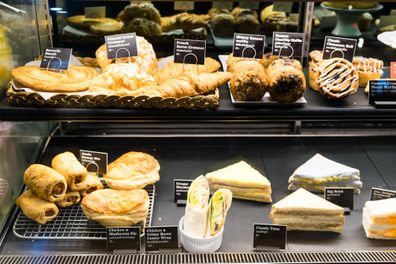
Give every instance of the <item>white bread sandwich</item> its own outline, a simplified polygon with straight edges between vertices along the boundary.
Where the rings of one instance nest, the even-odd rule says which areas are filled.
[[[396,240],[396,198],[391,198],[387,199],[374,201],[367,201],[363,210],[363,216],[362,223],[367,237],[373,239],[377,239]]]
[[[359,194],[362,187],[362,183],[360,179],[360,170],[344,165],[329,159],[319,154],[316,154],[298,168],[297,168],[289,179],[289,190],[296,190],[300,188],[303,188],[309,191],[317,193],[323,193],[326,187],[350,187],[355,188],[355,193]]]
[[[217,190],[224,188],[229,190],[233,193],[233,198],[270,203],[272,202],[271,194],[272,192],[271,185],[267,178],[243,160],[239,162],[213,172],[207,173],[205,176],[209,184],[211,193],[213,193]]]
[[[341,233],[343,229],[344,219],[344,209],[324,199],[301,188],[281,200],[273,205],[271,210],[270,217],[273,224],[287,225],[287,230],[308,231],[321,231]]]

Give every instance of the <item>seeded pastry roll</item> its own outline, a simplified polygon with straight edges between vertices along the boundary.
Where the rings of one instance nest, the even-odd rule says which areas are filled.
[[[70,191],[72,192],[67,192],[64,197],[61,201],[56,202],[56,204],[58,207],[65,208],[71,206],[80,202],[80,193],[77,191]]]
[[[51,168],[44,165],[38,164],[33,164],[25,171],[24,176],[24,182],[35,195],[40,198],[50,202],[54,202],[62,200],[66,192],[67,188],[67,184],[65,178],[60,174],[56,171]]]
[[[83,188],[83,184],[82,184],[87,176],[87,171],[85,167],[79,162],[73,153],[69,152],[65,152],[60,154],[59,154],[53,158],[51,164],[53,169],[54,169],[64,176],[67,182],[69,190],[80,190]]]
[[[54,203],[50,202],[44,200],[39,198],[35,195],[29,190],[21,194],[16,201],[16,205],[21,209],[25,216],[34,221],[40,224],[45,224],[50,221],[57,217],[59,211],[57,207]]]

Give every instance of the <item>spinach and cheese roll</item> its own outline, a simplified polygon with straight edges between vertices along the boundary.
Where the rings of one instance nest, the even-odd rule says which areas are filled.
[[[50,202],[54,202],[62,200],[66,192],[67,188],[67,184],[65,178],[59,173],[51,168],[44,165],[38,164],[33,164],[26,169],[24,176],[24,183],[28,186],[29,190],[40,198]]]
[[[59,154],[52,159],[51,167],[64,176],[67,182],[69,190],[80,190],[83,188],[83,184],[82,184],[87,176],[87,171],[85,167],[80,163],[73,153],[69,152],[65,152]]]
[[[45,224],[50,221],[57,217],[59,211],[57,207],[54,203],[41,199],[29,190],[21,194],[16,201],[16,205],[20,208],[26,217],[40,224]]]
[[[220,232],[224,225],[227,213],[231,205],[232,201],[232,192],[227,189],[220,189],[214,193],[210,201],[209,206],[208,234],[210,236],[215,236],[219,232]]]
[[[186,209],[184,219],[184,230],[188,235],[199,238],[204,238],[207,232],[208,211],[209,205],[208,203],[209,199],[210,192],[208,183],[204,176],[200,176],[193,181],[189,189],[187,199]]]

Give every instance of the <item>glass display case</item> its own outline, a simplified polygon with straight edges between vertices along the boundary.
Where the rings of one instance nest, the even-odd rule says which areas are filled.
[[[396,152],[396,110],[394,103],[396,64],[395,40],[396,2],[351,1],[347,2],[188,1],[101,1],[51,0],[47,1],[0,1],[0,84],[2,91],[0,106],[0,151],[2,158],[0,169],[0,263],[244,263],[396,263],[396,180],[394,175]],[[179,241],[170,249],[163,246],[158,250],[150,250],[147,236],[149,227],[178,230],[171,238]],[[195,41],[205,41],[203,63],[173,61],[180,42],[198,46]],[[104,38],[118,34],[133,39],[136,55],[117,54],[111,59],[111,41]],[[245,37],[249,44],[239,44],[254,51],[246,56],[236,53],[236,36]],[[140,235],[130,235],[117,246],[111,244],[120,239],[111,233],[139,229]],[[47,48],[52,52],[72,52],[70,57],[48,57]],[[352,194],[352,207],[343,204],[347,193]],[[341,201],[332,200],[331,191],[340,193]],[[157,244],[168,245],[169,234]],[[261,228],[272,228],[273,233],[263,232]],[[325,41],[336,46],[324,48]],[[66,60],[68,69],[59,69]],[[186,197],[176,200],[176,192]],[[53,67],[54,58],[62,63]]]

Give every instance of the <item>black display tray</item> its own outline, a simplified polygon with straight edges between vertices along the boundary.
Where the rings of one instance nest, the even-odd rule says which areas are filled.
[[[396,250],[395,241],[370,240],[366,238],[361,223],[362,207],[369,198],[371,187],[396,188],[396,180],[394,176],[394,161],[396,157],[396,138],[249,138],[135,138],[54,137],[43,155],[42,163],[49,164],[53,156],[66,150],[77,152],[79,148],[108,152],[110,161],[130,150],[149,152],[158,159],[161,165],[161,179],[156,185],[156,198],[151,226],[162,225],[176,225],[184,213],[184,207],[177,207],[173,200],[173,179],[180,178],[192,179],[209,171],[217,169],[242,159],[248,162],[268,177],[272,185],[274,203],[290,193],[287,189],[287,179],[297,167],[317,152],[337,161],[360,169],[363,186],[362,193],[355,196],[355,209],[346,219],[344,232],[340,235],[330,233],[310,232],[288,232],[287,252],[314,252],[377,251]],[[253,252],[253,223],[268,223],[271,204],[245,201],[235,199],[229,212],[225,228],[222,247],[219,252]],[[9,230],[0,254],[25,254],[32,255],[55,254],[102,253],[106,247],[104,241],[64,240],[53,241],[49,240],[20,240]]]

